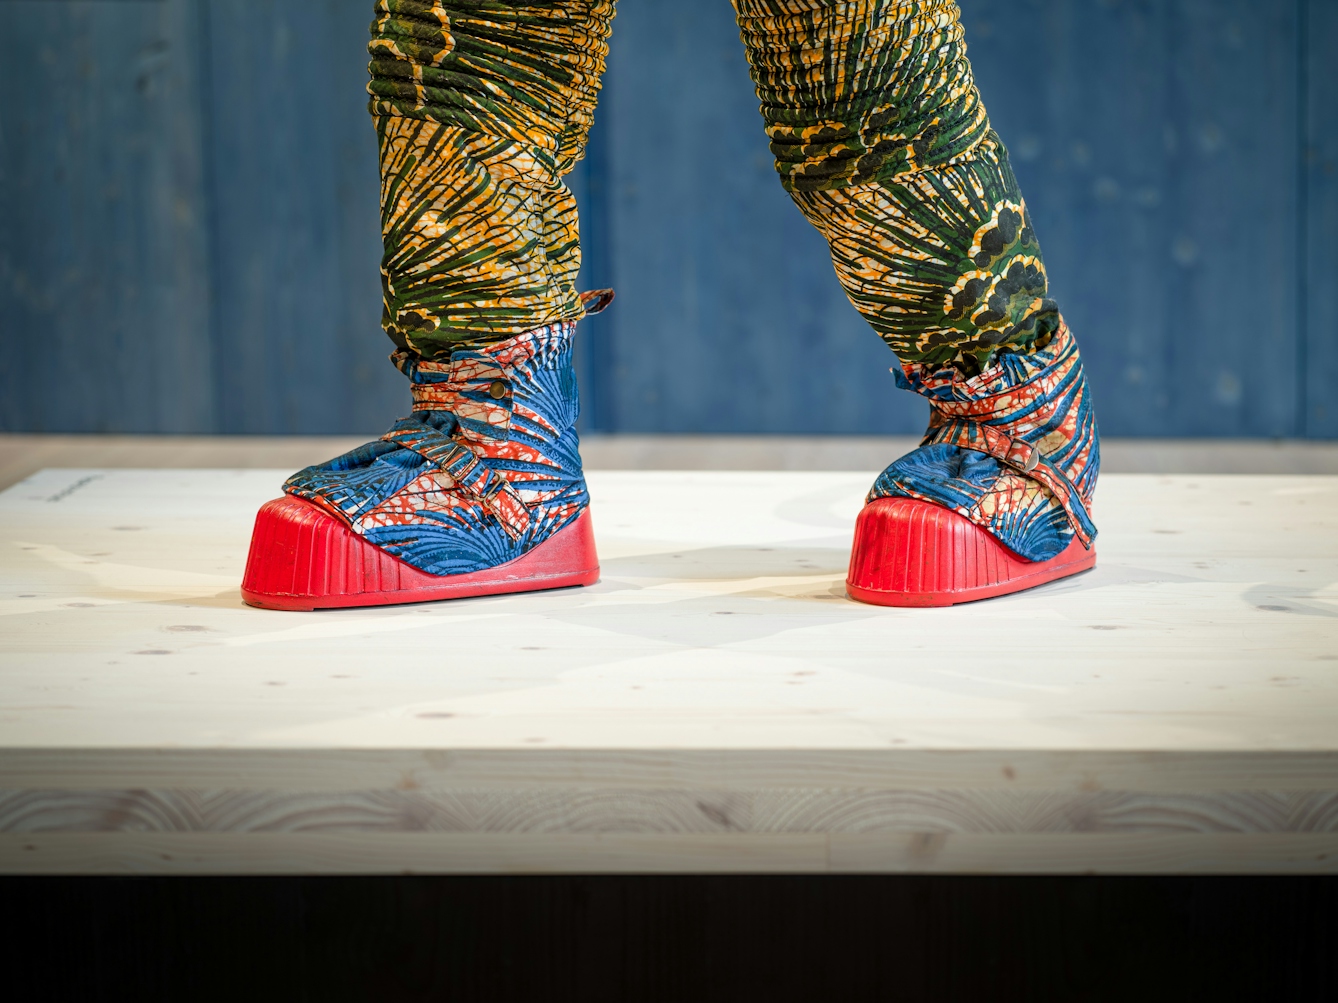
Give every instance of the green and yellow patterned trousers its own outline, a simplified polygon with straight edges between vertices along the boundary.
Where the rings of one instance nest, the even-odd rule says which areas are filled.
[[[829,243],[837,275],[852,302],[904,363],[954,367],[972,376],[1001,348],[1023,353],[1045,346],[1060,326],[1036,238],[1001,141],[991,129],[969,67],[957,6],[948,0],[733,0],[781,183]],[[583,153],[605,62],[614,0],[564,0],[526,5],[502,0],[380,0],[372,28],[370,101],[379,137],[382,184],[384,327],[396,344],[431,360],[583,314],[574,283],[580,262],[575,201],[561,180]]]

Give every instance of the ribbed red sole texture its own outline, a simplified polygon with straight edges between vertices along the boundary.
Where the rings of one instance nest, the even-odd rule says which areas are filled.
[[[847,584],[848,594],[855,599],[876,605],[920,607],[946,606],[1020,591],[1095,567],[1096,554],[1076,539],[1061,553],[1048,561],[1034,562],[1021,558],[964,517],[944,507],[916,499],[878,498],[864,507],[857,520]]]
[[[600,577],[590,514],[586,509],[574,522],[520,558],[493,568],[465,574],[438,576],[423,572],[366,541],[338,520],[306,500],[287,496],[268,502],[258,511],[241,592],[243,600],[250,605],[274,609],[305,611],[314,609],[397,604],[594,584]]]

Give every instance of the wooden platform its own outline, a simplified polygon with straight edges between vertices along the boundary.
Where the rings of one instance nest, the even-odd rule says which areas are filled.
[[[100,435],[0,433],[0,489],[6,488],[44,468],[281,468],[288,471],[323,461],[379,436],[380,428],[357,436]],[[667,435],[591,434],[581,437],[581,454],[587,470],[746,470],[843,471],[881,468],[919,444],[920,436]],[[1338,475],[1338,441],[1267,439],[1139,439],[1102,436],[1102,473],[1293,474]]]
[[[294,614],[244,608],[237,591],[253,510],[278,490],[281,471],[46,470],[0,494],[0,871],[45,873],[736,872],[1338,872],[1338,477],[1105,476],[1098,495],[1099,568],[1030,593],[946,610],[883,610],[847,601],[841,589],[853,519],[874,473],[595,472],[590,479],[605,577],[595,588],[377,610]]]

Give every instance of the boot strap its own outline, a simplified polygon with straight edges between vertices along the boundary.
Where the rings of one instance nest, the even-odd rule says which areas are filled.
[[[529,527],[530,513],[523,500],[502,474],[464,444],[415,419],[405,419],[380,438],[417,453],[447,476],[453,486],[474,498],[496,517],[504,529],[513,540],[520,538]]]
[[[602,288],[579,293],[580,301],[587,315],[597,314],[604,311],[612,302],[616,296],[613,288]]]
[[[391,355],[392,361],[409,376],[414,411],[449,411],[461,422],[463,439],[475,442],[499,442],[508,439],[514,407],[513,375],[504,365],[482,353],[470,353],[447,363],[434,363],[415,359],[403,351]]]
[[[1047,459],[1040,448],[1022,439],[1011,436],[996,427],[965,418],[944,416],[937,412],[935,417],[942,424],[933,424],[921,445],[946,444],[984,453],[993,457],[1017,472],[1044,485],[1063,508],[1074,532],[1088,550],[1095,536],[1095,528],[1080,494],[1069,478]]]

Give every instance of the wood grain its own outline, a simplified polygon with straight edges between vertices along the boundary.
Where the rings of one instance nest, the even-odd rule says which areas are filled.
[[[1138,791],[1160,795],[1199,791],[1322,793],[1338,789],[1338,751],[1215,750],[1163,752],[1125,749],[1041,749],[639,748],[468,749],[460,748],[145,748],[102,746],[91,756],[88,747],[19,746],[11,741],[0,758],[0,790],[39,789],[127,790],[136,789],[332,792],[355,790],[442,791],[477,790],[522,791],[548,787],[587,790],[694,791],[713,797],[723,792],[758,789],[1037,792],[1071,795],[1108,791]]]
[[[0,4],[0,66],[10,93],[27,95],[0,107],[0,342],[6,361],[0,369],[0,428],[38,430],[209,432],[217,428],[212,360],[209,201],[197,6],[189,3],[109,4],[57,2]]]
[[[1307,265],[1301,276],[1305,325],[1302,364],[1303,392],[1297,400],[1307,436],[1338,438],[1338,402],[1332,397],[1332,388],[1338,384],[1338,297],[1331,291],[1338,278],[1338,246],[1332,236],[1338,232],[1338,64],[1332,56],[1338,49],[1338,6],[1329,0],[1304,0],[1303,9],[1305,20],[1304,46],[1300,54],[1304,85],[1304,141],[1302,167],[1304,211],[1302,230]]]
[[[38,873],[431,871],[662,871],[1331,872],[1338,832],[1338,477],[1107,476],[1098,491],[1099,563],[1094,573],[1025,594],[941,611],[862,607],[841,597],[851,526],[872,472],[593,471],[590,478],[604,579],[593,588],[385,609],[286,614],[243,607],[236,592],[254,509],[274,492],[282,471],[45,470],[0,496],[0,871]]]
[[[132,834],[43,833],[18,836],[0,833],[0,871],[13,874],[254,874],[796,873],[1187,874],[1338,874],[1338,840],[1331,836],[1250,835],[1201,836],[1049,836],[898,834],[889,836],[799,835],[556,835],[539,839],[514,835],[404,834],[377,837],[319,834],[256,834],[243,839],[215,834]]]
[[[404,791],[72,790],[0,791],[0,831],[14,833],[45,832],[462,832],[548,835],[558,833],[825,833],[917,832],[936,833],[1279,833],[1338,834],[1338,792],[1216,791],[1158,793],[1110,791],[1092,793],[937,790],[737,790],[689,791],[553,787],[542,789]]]
[[[370,430],[364,436],[140,436],[0,433],[0,490],[8,487],[45,468],[215,468],[296,470],[351,449],[377,434]],[[917,437],[853,436],[593,435],[583,436],[580,449],[587,470],[876,470],[919,445]],[[1106,438],[1102,440],[1102,471],[1108,473],[1338,475],[1338,443],[1301,440],[1207,440]]]

